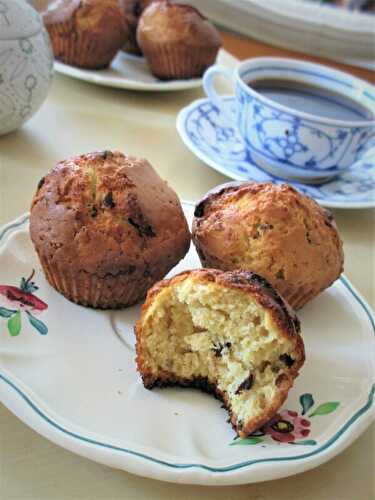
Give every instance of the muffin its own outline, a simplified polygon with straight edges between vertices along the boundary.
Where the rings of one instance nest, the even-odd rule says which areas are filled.
[[[30,234],[47,279],[53,287],[71,301],[96,308],[116,308],[128,306],[137,302],[145,296],[147,289],[160,279],[184,257],[190,245],[190,233],[177,195],[157,174],[150,164],[145,160],[127,156],[119,152],[104,151],[78,156],[59,163],[40,182],[32,203],[30,218]]]
[[[139,320],[136,325],[137,366],[146,388],[170,386],[196,387],[213,394],[222,401],[229,413],[231,423],[238,434],[243,438],[260,427],[272,418],[284,401],[304,361],[304,347],[300,332],[299,322],[294,313],[273,288],[264,279],[253,273],[244,271],[226,272],[208,269],[201,269],[182,273],[171,279],[159,282],[149,291]]]
[[[55,58],[67,64],[88,69],[102,69],[109,65],[126,40],[129,30],[118,0],[56,0],[50,4],[48,8],[42,12],[43,20],[50,36]]]
[[[139,20],[142,13],[149,4],[156,0],[119,0],[121,7],[128,25],[129,30],[127,38],[122,48],[126,52],[137,55],[143,55],[138,45],[136,38],[136,33]]]
[[[137,32],[137,41],[149,64],[152,73],[157,77],[162,80],[200,77],[207,68],[215,62],[218,51],[221,45],[220,36],[216,28],[193,7],[182,4],[173,4],[166,0],[153,3],[144,11],[139,21]]]
[[[241,269],[254,271],[267,279],[295,309],[299,309],[334,282],[342,273],[344,260],[342,243],[331,213],[318,205],[313,199],[303,195],[287,184],[275,185],[268,183],[257,183],[230,183],[215,192],[211,192],[196,206],[192,232],[195,245],[203,266],[227,270]]]

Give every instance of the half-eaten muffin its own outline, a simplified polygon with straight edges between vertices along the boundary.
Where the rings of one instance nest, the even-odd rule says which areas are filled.
[[[176,385],[187,387],[197,387],[218,397],[228,410],[233,427],[241,437],[246,436],[270,420],[283,403],[304,361],[304,346],[300,333],[300,324],[294,313],[269,283],[259,276],[250,272],[225,272],[209,269],[201,269],[182,273],[171,279],[159,282],[149,291],[139,320],[136,325],[137,348],[137,365],[146,388]]]

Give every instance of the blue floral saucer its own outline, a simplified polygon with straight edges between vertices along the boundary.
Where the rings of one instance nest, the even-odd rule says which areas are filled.
[[[252,180],[258,182],[271,182],[279,184],[287,181],[267,173],[255,165],[250,153],[246,148],[236,129],[229,125],[226,116],[236,114],[236,102],[234,96],[228,96],[223,99],[224,112],[219,110],[210,103],[208,99],[196,100],[180,112],[177,119],[177,129],[186,146],[199,158],[211,167],[232,179],[239,180]],[[308,185],[288,180],[287,182],[302,192],[314,198],[323,206],[335,208],[364,208],[375,207],[375,157],[371,156],[357,163],[346,172],[323,184]]]

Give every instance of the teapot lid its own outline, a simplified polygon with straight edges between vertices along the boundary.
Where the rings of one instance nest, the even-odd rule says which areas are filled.
[[[42,24],[41,17],[36,10],[29,5],[25,0],[0,0],[0,40],[10,40],[17,39],[21,37],[28,37],[36,34],[41,30]]]

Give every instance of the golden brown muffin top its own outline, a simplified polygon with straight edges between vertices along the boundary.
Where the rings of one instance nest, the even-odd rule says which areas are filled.
[[[200,12],[195,8],[186,4],[171,3],[167,0],[162,0],[150,4],[143,13],[138,23],[137,38],[139,45],[142,46],[142,41],[143,37],[147,37],[149,43],[185,43],[193,47],[204,47],[211,46],[220,48],[221,42],[219,33],[212,23],[202,16]]]
[[[30,221],[30,230],[32,239],[39,253],[46,253],[60,263],[65,262],[74,268],[99,275],[111,274],[115,275],[141,265],[151,266],[160,259],[169,258],[176,248],[185,247],[189,237],[189,231],[177,195],[159,176],[146,160],[124,155],[119,152],[104,151],[74,157],[57,164],[55,168],[40,181],[37,192],[32,203]]]
[[[285,283],[307,282],[316,288],[316,294],[335,280],[342,271],[344,259],[342,245],[332,214],[320,206],[312,199],[300,193],[287,184],[277,185],[270,183],[245,183],[230,183],[217,191],[209,193],[196,207],[193,225],[193,235],[198,251],[210,258],[210,266],[216,265],[222,269],[235,269],[239,267],[255,270],[263,275],[279,289],[283,289]]]
[[[74,20],[76,32],[80,32],[88,31],[93,35],[96,31],[100,34],[111,21],[113,24],[113,30],[121,28],[124,32],[124,38],[129,29],[124,15],[121,10],[118,0],[57,0],[48,5],[47,9],[42,12],[43,21],[46,26],[57,23],[60,23],[69,20]]]

